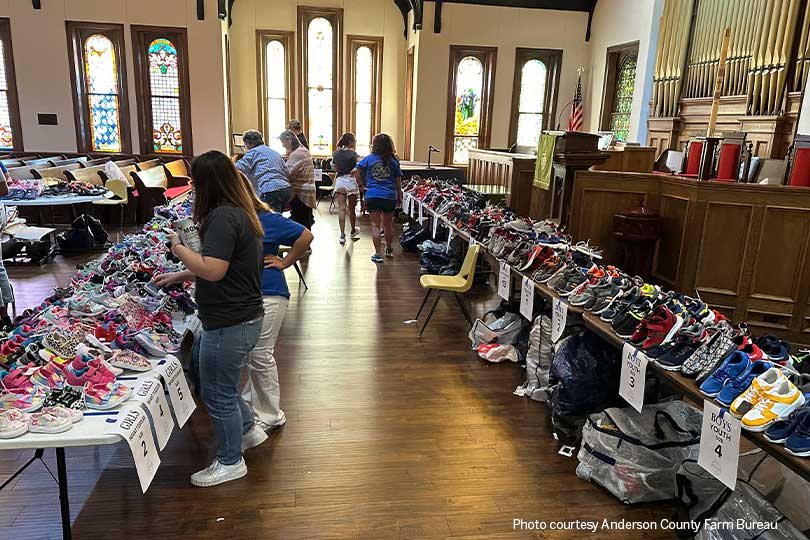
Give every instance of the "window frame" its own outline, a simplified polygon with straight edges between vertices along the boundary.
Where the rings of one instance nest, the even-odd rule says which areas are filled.
[[[356,52],[358,48],[365,46],[370,48],[372,53],[372,101],[371,138],[381,131],[382,79],[384,38],[380,36],[347,35],[346,62],[348,69],[348,83],[346,95],[347,124],[348,130],[357,135],[356,128],[356,103],[355,99],[356,87]]]
[[[603,131],[611,131],[611,125],[614,107],[618,89],[618,71],[625,58],[630,55],[635,55],[638,59],[639,49],[639,41],[634,41],[614,46],[608,47],[606,51],[606,61],[602,100],[602,107],[600,113],[599,129]]]
[[[13,55],[13,47],[11,35],[11,27],[9,18],[0,18],[0,38],[3,42],[4,60],[6,71],[7,92],[10,120],[12,132],[13,144],[11,151],[22,151],[24,148],[19,104]]]
[[[295,92],[293,73],[295,69],[293,62],[294,54],[293,49],[295,40],[293,31],[284,31],[256,29],[257,55],[257,68],[259,125],[265,136],[265,140],[269,141],[271,137],[278,137],[281,133],[269,133],[266,90],[267,86],[266,53],[266,45],[272,41],[280,41],[285,48],[285,122],[292,118],[295,110],[293,99]]]
[[[124,24],[73,21],[65,21],[70,60],[71,86],[74,105],[74,114],[77,143],[77,152],[102,155],[131,154],[132,149],[127,78]],[[93,34],[101,34],[112,42],[118,66],[117,80],[118,85],[121,150],[117,152],[108,152],[93,149],[92,135],[84,65],[84,41]]]
[[[142,155],[193,156],[193,147],[190,102],[191,98],[188,63],[187,29],[179,27],[166,27],[131,25],[132,44],[134,51],[136,94],[141,151]],[[180,88],[179,103],[181,118],[181,129],[183,140],[183,151],[179,153],[169,152],[159,152],[154,150],[152,132],[154,128],[152,121],[151,93],[148,58],[148,45],[156,38],[168,38],[176,47],[178,55],[178,72]]]
[[[544,63],[547,69],[547,77],[543,107],[543,120],[542,129],[547,130],[555,129],[556,119],[563,51],[558,49],[526,48],[516,48],[509,132],[509,144],[517,144],[517,136],[522,76],[522,71],[526,62],[533,60],[538,60]]]
[[[320,17],[327,19],[332,24],[333,46],[333,87],[332,91],[333,123],[333,150],[340,136],[344,122],[341,105],[343,88],[342,70],[343,46],[343,8],[332,8],[304,6],[298,5],[297,10],[297,27],[298,31],[296,52],[298,56],[297,66],[299,67],[298,103],[300,107],[298,117],[301,121],[304,134],[309,138],[311,135],[309,127],[308,72],[308,31],[310,22],[314,19]]]
[[[447,97],[446,135],[445,140],[444,165],[458,167],[466,167],[466,164],[454,164],[452,158],[454,151],[454,139],[456,88],[457,69],[462,59],[471,56],[476,58],[481,62],[483,70],[482,76],[481,117],[478,137],[479,143],[477,149],[489,147],[491,135],[491,125],[494,102],[494,96],[495,75],[497,60],[497,47],[490,47],[466,45],[450,45],[449,54],[449,67]]]
[[[412,152],[411,148],[412,144],[413,118],[413,109],[415,61],[415,57],[414,53],[415,47],[411,45],[406,52],[406,80],[405,97],[404,140],[405,138],[403,153],[405,160],[410,160]]]

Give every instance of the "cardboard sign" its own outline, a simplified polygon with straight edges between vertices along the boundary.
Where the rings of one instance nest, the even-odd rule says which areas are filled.
[[[146,492],[160,464],[160,460],[146,411],[139,404],[134,404],[120,412],[116,424],[107,432],[119,435],[127,441],[131,451],[143,493]]]
[[[529,278],[524,276],[522,279],[521,290],[520,310],[520,314],[530,321],[532,321],[533,313],[534,289],[534,282]]]
[[[499,261],[498,296],[505,300],[509,300],[511,293],[511,267],[504,261]]]
[[[182,428],[195,409],[196,407],[181,365],[179,361],[173,357],[167,357],[167,362],[156,368],[163,378],[167,386],[172,407],[179,427]]]
[[[740,448],[741,422],[729,412],[710,401],[704,399],[704,408],[699,450],[698,464],[732,490],[735,489],[737,477]]]
[[[625,399],[636,411],[641,412],[644,402],[644,397],[646,378],[646,371],[648,363],[648,358],[629,343],[625,343],[622,352],[622,361],[620,381],[619,395]]]
[[[160,450],[164,449],[170,437],[175,425],[171,415],[168,402],[166,400],[162,383],[157,379],[153,377],[147,377],[142,382],[139,388],[135,391],[134,398],[142,401],[145,405],[150,415],[157,439],[158,446]]]

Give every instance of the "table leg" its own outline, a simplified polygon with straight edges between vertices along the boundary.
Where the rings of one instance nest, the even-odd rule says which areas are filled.
[[[71,524],[68,495],[68,490],[64,448],[56,448],[57,469],[59,490],[60,507],[61,511],[62,533],[63,540],[71,540]]]

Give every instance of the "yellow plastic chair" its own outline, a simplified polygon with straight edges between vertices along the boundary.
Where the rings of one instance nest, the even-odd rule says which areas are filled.
[[[435,275],[421,275],[420,284],[427,292],[416,316],[417,321],[433,290],[439,291],[429,312],[428,316],[419,332],[419,339],[433,314],[443,292],[452,292],[456,299],[463,313],[468,324],[472,324],[471,318],[459,294],[467,292],[471,287],[473,283],[477,259],[479,254],[480,246],[476,244],[469,247],[466,254],[459,273],[453,276]]]
[[[120,206],[120,226],[117,235],[120,235],[120,232],[123,227],[124,209],[128,203],[128,193],[129,185],[126,181],[118,179],[111,179],[106,182],[104,187],[115,195],[116,198],[104,199],[96,200],[91,203],[95,206]]]

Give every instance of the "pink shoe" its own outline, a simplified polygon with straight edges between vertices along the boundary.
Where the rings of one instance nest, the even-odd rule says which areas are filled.
[[[61,368],[55,363],[51,362],[46,365],[39,368],[31,375],[30,380],[35,384],[52,389],[60,389],[64,387],[66,383],[65,375]]]
[[[88,365],[86,369],[78,371],[73,368],[72,364],[66,369],[66,378],[68,385],[77,388],[83,388],[86,384],[97,385],[101,385],[111,383],[115,381],[115,376],[109,373],[100,371],[94,366]]]

